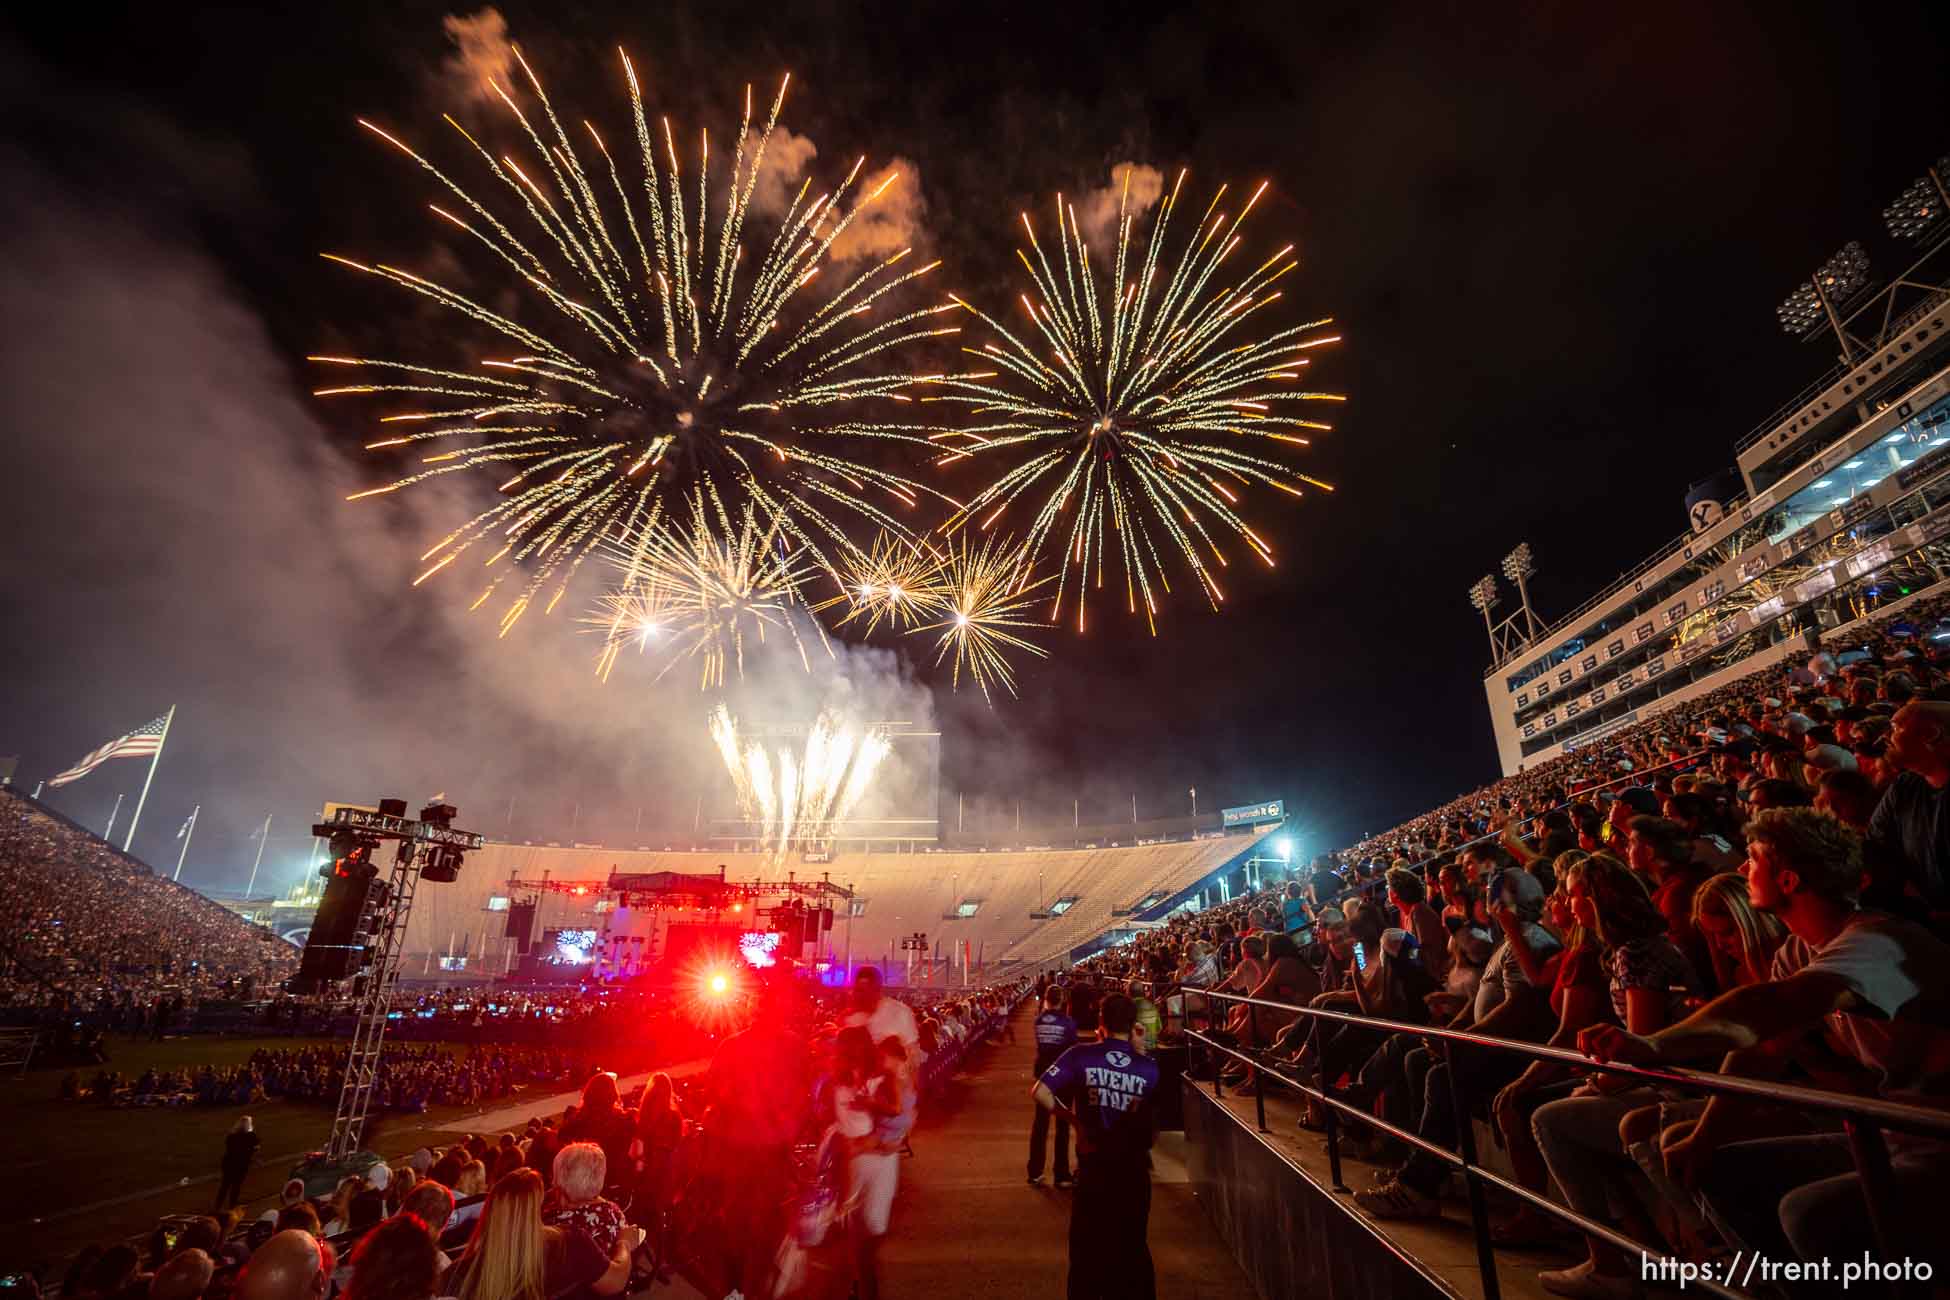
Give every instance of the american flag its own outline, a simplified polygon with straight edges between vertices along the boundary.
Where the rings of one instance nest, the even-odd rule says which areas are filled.
[[[159,752],[167,722],[166,714],[93,751],[70,768],[51,778],[47,784],[51,787],[58,787],[80,779],[105,762],[120,757],[151,757]]]

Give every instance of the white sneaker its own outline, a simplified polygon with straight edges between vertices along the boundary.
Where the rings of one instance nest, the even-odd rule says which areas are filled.
[[[1579,1300],[1636,1300],[1644,1294],[1643,1286],[1635,1279],[1598,1273],[1593,1262],[1589,1258],[1572,1268],[1540,1272],[1537,1280],[1547,1292]]]

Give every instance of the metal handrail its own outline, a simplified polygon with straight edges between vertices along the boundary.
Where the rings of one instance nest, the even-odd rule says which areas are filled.
[[[1336,1192],[1349,1192],[1342,1179],[1337,1116],[1346,1114],[1460,1171],[1465,1182],[1485,1300],[1500,1300],[1500,1284],[1482,1185],[1499,1188],[1552,1217],[1627,1253],[1648,1257],[1659,1252],[1482,1166],[1476,1162],[1473,1117],[1452,1061],[1457,1045],[1493,1050],[1666,1084],[1842,1114],[1878,1247],[1885,1258],[1896,1258],[1894,1182],[1882,1127],[1950,1138],[1950,1112],[1778,1083],[1687,1070],[1595,1061],[1579,1052],[1466,1031],[1409,1023],[1228,993],[1208,987],[1185,985],[1182,992],[1204,995],[1208,1033],[1186,1029],[1187,1038],[1253,1069],[1258,1129],[1266,1133],[1265,1080],[1269,1075],[1324,1107],[1331,1185]],[[1315,1061],[1320,1059],[1320,1031],[1325,1022],[1343,1023],[1428,1039],[1451,1068],[1445,1071],[1459,1150],[1453,1152],[1377,1117],[1326,1090],[1286,1076],[1254,1052],[1244,1052],[1214,1039],[1210,1033],[1213,1000],[1307,1016]],[[1702,1276],[1689,1284],[1728,1300],[1748,1300],[1743,1295]],[[1213,1096],[1222,1097],[1222,1070],[1214,1069]],[[1246,1017],[1257,1048],[1259,1032],[1257,1015]]]
[[[1804,1108],[1822,1110],[1873,1119],[1890,1127],[1934,1137],[1950,1138],[1950,1111],[1769,1081],[1702,1072],[1680,1067],[1648,1067],[1619,1062],[1600,1062],[1577,1051],[1461,1030],[1417,1024],[1322,1008],[1307,1007],[1224,992],[1209,987],[1185,985],[1184,990],[1224,1001],[1296,1013],[1325,1020],[1526,1055],[1534,1059],[1638,1077],[1649,1083],[1675,1085]]]

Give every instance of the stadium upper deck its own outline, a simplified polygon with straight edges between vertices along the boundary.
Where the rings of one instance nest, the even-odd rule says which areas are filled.
[[[1737,447],[1743,489],[1718,517],[1671,543],[1585,604],[1490,667],[1484,685],[1503,770],[1508,775],[1809,648],[1812,638],[1950,573],[1939,544],[1950,531],[1950,295],[1939,289],[1883,328],[1877,345],[1817,382]]]

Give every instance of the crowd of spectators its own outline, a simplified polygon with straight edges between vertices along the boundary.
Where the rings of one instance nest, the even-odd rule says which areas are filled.
[[[0,793],[0,1008],[85,1012],[130,1030],[165,1030],[206,1001],[249,998],[274,989],[296,969],[296,950],[202,895],[152,872],[98,838],[52,817],[9,791]]]
[[[732,1213],[739,1188],[755,1188],[771,1213],[788,1191],[802,1198],[818,1183],[818,1171],[770,1170],[773,1182],[762,1184],[752,1158],[724,1158],[778,1114],[784,1141],[806,1143],[837,1132],[849,1114],[870,1117],[861,1133],[837,1142],[836,1211],[853,1195],[848,1165],[887,1159],[905,1140],[928,1062],[954,1058],[1020,1000],[1023,984],[906,1003],[793,984],[790,998],[769,1000],[777,1012],[726,1038],[710,1070],[677,1080],[659,1072],[632,1095],[621,1092],[616,1075],[571,1058],[507,1049],[461,1055],[417,1048],[403,1054],[394,1075],[472,1066],[510,1080],[527,1076],[540,1086],[582,1081],[582,1092],[564,1109],[505,1131],[480,1133],[311,1188],[294,1176],[274,1203],[244,1211],[230,1203],[257,1148],[246,1116],[225,1143],[218,1210],[210,1216],[174,1216],[143,1242],[90,1247],[70,1262],[61,1294],[103,1300],[423,1300],[438,1295],[474,1300],[523,1295],[577,1298],[616,1295],[695,1255],[671,1242],[672,1206],[688,1179],[709,1175],[725,1182],[713,1195]],[[278,1077],[303,1078],[342,1067],[342,1058],[323,1048],[259,1052],[247,1067],[259,1087]],[[866,1050],[886,1028],[902,1051]],[[773,1235],[763,1255],[770,1261],[781,1238]],[[756,1034],[761,1051],[740,1050]]]
[[[1248,1050],[1229,1078],[1246,1083],[1256,1067],[1322,1089],[1349,1107],[1453,1152],[1459,1143],[1450,1085],[1504,1149],[1520,1184],[1644,1244],[1651,1254],[1709,1263],[1743,1250],[1787,1262],[1867,1258],[1877,1247],[1865,1193],[1838,1115],[1649,1083],[1598,1064],[1679,1065],[1950,1111],[1950,651],[1935,636],[1947,603],[1931,600],[1792,665],[1759,673],[1568,756],[1492,785],[1218,908],[1180,914],[1094,962],[1103,976],[1158,988],[1190,986],[1583,1052],[1589,1068],[1484,1047],[1443,1048],[1420,1036],[1176,993],[1164,1004],[1165,1030],[1206,1016]],[[1496,1246],[1565,1247],[1581,1258],[1538,1279],[1554,1294],[1616,1298],[1642,1294],[1640,1260],[1595,1234],[1583,1239],[1534,1206],[1524,1206],[1493,1230]],[[1374,1127],[1341,1119],[1348,1148],[1381,1166],[1355,1202],[1377,1219],[1437,1217],[1453,1187],[1449,1164]],[[1918,1208],[1950,1174],[1950,1139],[1891,1131],[1891,1195],[1882,1206],[1891,1248],[1935,1260],[1941,1251]],[[1325,1127],[1324,1109],[1310,1099],[1302,1128]]]
[[[242,1106],[273,1098],[325,1104],[337,1102],[349,1053],[342,1047],[324,1043],[282,1048],[259,1048],[241,1065],[149,1069],[132,1079],[104,1069],[87,1081],[71,1070],[59,1084],[62,1099],[121,1106],[193,1105]],[[432,1105],[474,1107],[514,1097],[525,1088],[561,1089],[587,1077],[593,1065],[583,1055],[554,1048],[513,1045],[450,1047],[428,1044],[388,1043],[382,1053],[372,1101],[373,1110],[421,1114]],[[628,1055],[621,1045],[610,1054],[613,1059]]]

